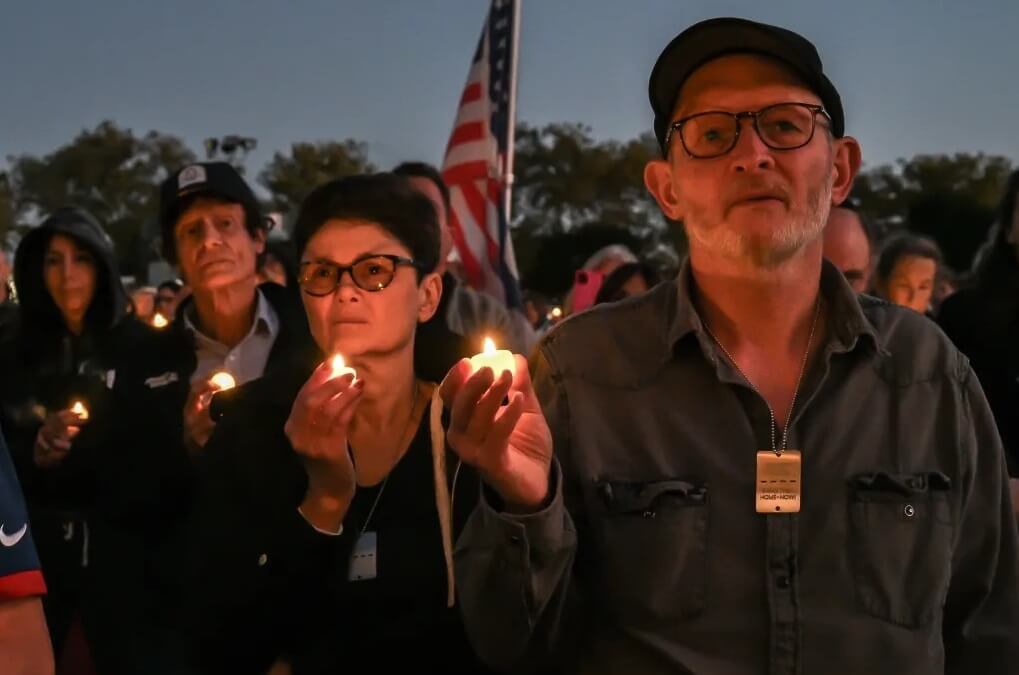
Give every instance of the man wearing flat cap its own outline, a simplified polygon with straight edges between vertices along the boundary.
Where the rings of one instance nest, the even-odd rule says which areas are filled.
[[[691,253],[678,278],[640,297],[595,309],[564,322],[541,343],[529,376],[521,358],[514,376],[457,364],[442,391],[451,410],[449,444],[486,479],[484,497],[460,538],[455,559],[459,601],[477,650],[495,666],[584,673],[855,674],[1014,673],[1019,666],[1019,556],[1001,443],[982,391],[968,363],[936,327],[921,316],[857,294],[822,254],[822,232],[831,208],[846,199],[861,162],[860,145],[846,134],[843,105],[812,44],[792,31],[739,19],[713,19],[686,29],[664,49],[650,76],[650,95],[662,157],[646,166],[645,182],[667,217],[685,223]]]

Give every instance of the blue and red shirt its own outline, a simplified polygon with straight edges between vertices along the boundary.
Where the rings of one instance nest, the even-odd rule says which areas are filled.
[[[18,480],[5,442],[0,432],[0,600],[20,598],[46,594],[46,589],[30,530],[27,512]]]

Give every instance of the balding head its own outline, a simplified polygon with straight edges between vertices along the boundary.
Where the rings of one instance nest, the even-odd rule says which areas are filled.
[[[834,207],[831,211],[824,233],[823,251],[824,257],[831,261],[843,274],[856,293],[865,293],[869,287],[872,266],[871,257],[871,246],[862,222],[855,212],[846,208]]]

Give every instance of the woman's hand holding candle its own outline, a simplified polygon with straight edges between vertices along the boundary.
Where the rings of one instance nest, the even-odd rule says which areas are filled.
[[[551,434],[530,381],[526,359],[518,355],[514,359],[513,373],[501,368],[498,377],[487,365],[476,371],[472,360],[462,360],[447,375],[439,392],[451,412],[451,420],[447,436],[450,445],[465,463],[475,467],[481,476],[503,499],[507,509],[526,512],[539,509],[547,497],[552,454]],[[508,405],[501,405],[508,396]]]
[[[338,531],[356,489],[356,473],[348,448],[347,430],[364,390],[364,380],[356,379],[354,369],[347,368],[334,377],[334,359],[329,359],[316,369],[297,395],[284,430],[294,450],[303,460],[308,477],[308,488],[300,511],[317,528],[329,531]]]
[[[515,374],[515,362],[513,354],[509,351],[496,349],[494,342],[491,338],[485,338],[482,352],[474,356],[469,359],[473,374],[485,367],[490,368],[497,379],[504,371],[510,372],[511,376]]]
[[[60,464],[71,449],[72,441],[80,431],[80,425],[87,420],[87,410],[82,403],[77,411],[70,409],[48,414],[37,434],[33,451],[33,460],[39,468],[48,468]],[[85,418],[81,414],[83,409],[85,413]]]

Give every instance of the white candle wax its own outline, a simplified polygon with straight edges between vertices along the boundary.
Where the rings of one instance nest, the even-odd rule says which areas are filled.
[[[484,367],[490,367],[496,378],[500,377],[503,371],[508,371],[512,376],[515,375],[515,360],[512,352],[505,350],[497,350],[494,343],[490,338],[486,338],[484,342],[484,348],[482,352],[470,358],[470,363],[472,367],[472,374],[477,372]]]

